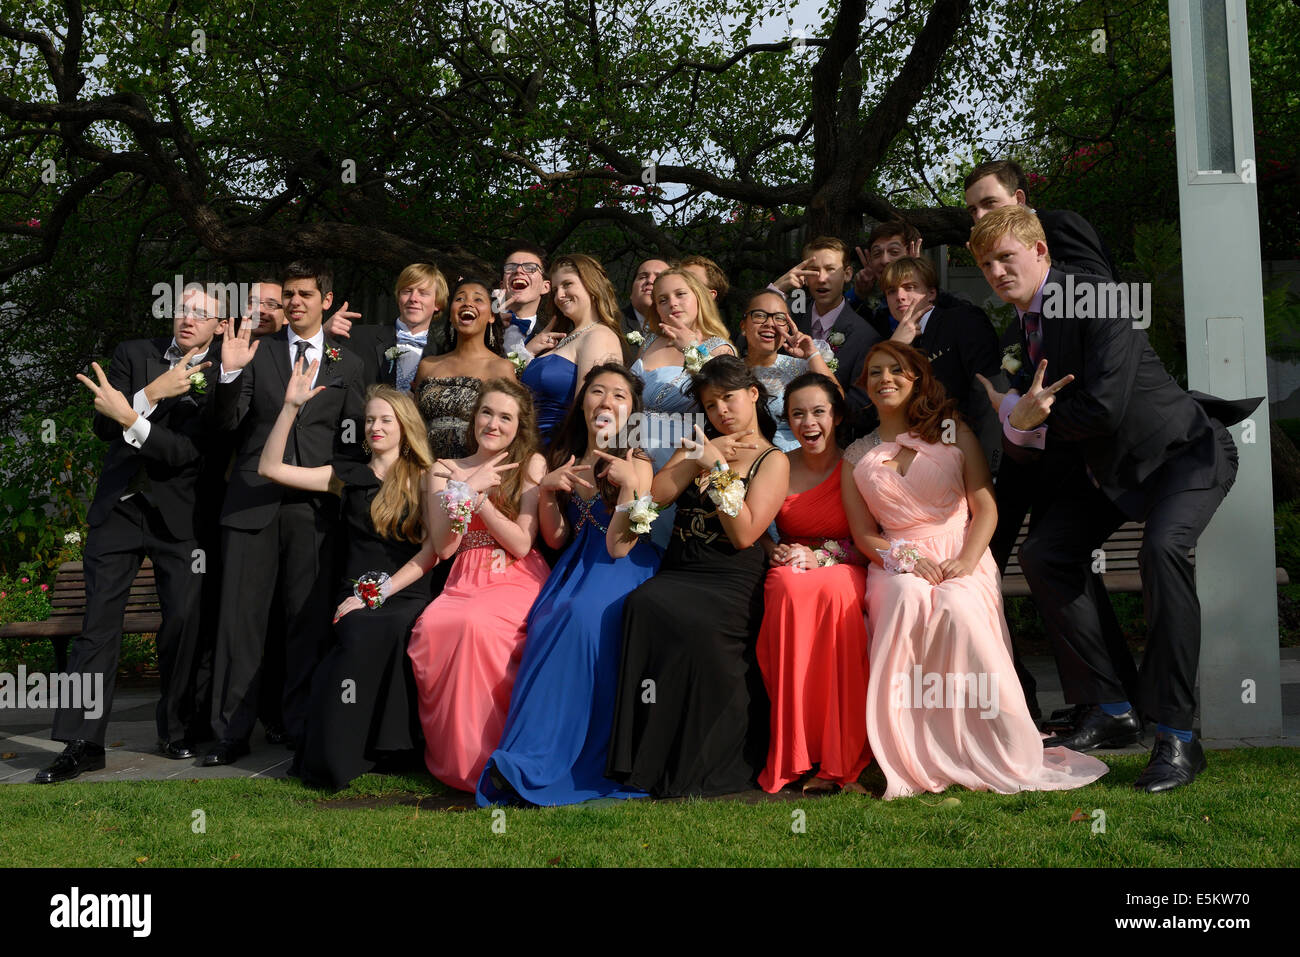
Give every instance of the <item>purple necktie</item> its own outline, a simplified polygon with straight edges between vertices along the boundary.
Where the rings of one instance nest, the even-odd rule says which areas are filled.
[[[1029,358],[1033,367],[1030,371],[1031,376],[1042,359],[1041,314],[1037,312],[1026,312],[1022,319],[1028,347]]]

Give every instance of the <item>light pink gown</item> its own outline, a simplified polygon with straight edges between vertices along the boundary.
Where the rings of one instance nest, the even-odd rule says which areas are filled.
[[[873,564],[868,572],[866,594],[871,636],[866,729],[871,748],[887,779],[886,799],[924,792],[939,792],[953,784],[1001,793],[1076,788],[1101,778],[1108,767],[1097,759],[1062,748],[1044,749],[1015,673],[995,562],[987,548],[972,574],[944,581],[936,587],[914,573],[895,574]],[[854,479],[885,538],[910,540],[936,564],[960,554],[970,517],[963,480],[963,453],[955,444],[927,443],[906,432],[893,441],[873,446],[871,435],[853,445],[844,457],[854,464]],[[903,445],[917,452],[903,476],[885,462],[895,459]]]
[[[468,528],[443,591],[416,620],[408,648],[418,692],[418,710],[425,738],[425,762],[431,774],[450,787],[473,792],[489,756],[500,742],[525,636],[525,620],[551,569],[535,549],[517,561],[494,541],[476,514]]]

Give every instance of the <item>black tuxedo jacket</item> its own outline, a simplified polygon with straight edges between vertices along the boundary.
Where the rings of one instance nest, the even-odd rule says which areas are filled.
[[[831,332],[844,335],[844,342],[835,349],[835,357],[839,363],[835,376],[843,387],[850,411],[854,415],[871,407],[866,391],[856,385],[862,374],[867,353],[871,347],[883,337],[845,301]],[[808,334],[812,333],[811,307],[806,313],[792,315],[799,330]]]
[[[170,533],[178,540],[194,538],[197,481],[201,471],[205,437],[204,407],[209,396],[191,393],[162,400],[148,417],[151,431],[140,450],[125,442],[121,425],[96,411],[92,425],[97,436],[109,443],[87,523],[92,529],[104,522],[143,464],[146,483],[141,493],[160,513]],[[115,350],[107,374],[109,383],[131,401],[135,393],[170,368],[164,355],[171,342],[171,336],[122,342]],[[209,348],[208,359],[219,356],[219,338]],[[206,371],[211,394],[215,364]]]
[[[986,392],[974,377],[978,372],[991,380],[999,372],[1001,358],[997,335],[989,319],[982,309],[960,301],[956,306],[945,308],[936,305],[927,322],[925,330],[911,344],[930,358],[933,372],[974,428],[990,410]]]
[[[889,339],[894,331],[887,301],[881,301],[876,307],[863,314],[864,318],[881,339]],[[936,309],[976,309],[982,316],[984,312],[970,302],[943,289],[938,289],[935,302]]]
[[[236,451],[221,518],[222,526],[250,530],[263,529],[276,514],[286,489],[257,474],[261,450],[281,409],[291,370],[287,328],[278,332],[263,338],[253,358],[233,382],[216,385],[211,410],[215,427],[225,430],[238,430]],[[286,448],[285,461],[308,467],[329,465],[336,456],[361,460],[363,456],[365,383],[361,358],[340,348],[338,360],[323,359],[315,384],[327,386],[301,408]]]
[[[363,380],[367,385],[377,383],[395,386],[397,362],[386,357],[385,353],[396,345],[396,325],[392,322],[381,325],[354,325],[350,331],[350,337],[332,342],[347,351],[355,353],[363,362]],[[440,351],[440,338],[431,323],[422,358],[438,355]]]
[[[634,308],[630,302],[621,309],[621,323],[624,336],[633,331],[645,334],[647,330],[638,324],[636,314]]]
[[[1149,505],[1147,482],[1169,460],[1184,455],[1176,479],[1160,483],[1162,493],[1211,487],[1233,479],[1236,462],[1229,462],[1212,434],[1216,426],[1205,409],[1213,411],[1220,427],[1241,420],[1260,400],[1226,401],[1185,391],[1170,376],[1149,343],[1144,330],[1134,328],[1130,317],[1043,317],[1041,328],[1043,355],[1048,361],[1045,381],[1051,383],[1070,373],[1076,378],[1059,392],[1047,420],[1046,450],[1040,451],[1018,446],[1003,436],[1004,453],[1019,462],[1081,456],[1102,492],[1132,519],[1143,518]],[[1064,272],[1051,268],[1046,282],[1064,285]],[[1095,277],[1076,277],[1073,285],[1106,281]],[[1021,335],[1025,372],[1029,372],[1028,345]]]
[[[1066,210],[1037,211],[1037,215],[1043,227],[1053,267],[1067,273],[1092,276],[1113,280],[1118,279],[1114,263],[1105,244],[1091,224],[1079,214]]]

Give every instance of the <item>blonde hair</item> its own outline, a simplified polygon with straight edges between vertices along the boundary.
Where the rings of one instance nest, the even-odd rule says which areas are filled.
[[[562,269],[569,269],[575,272],[592,302],[596,322],[607,327],[622,339],[622,330],[616,293],[602,264],[592,256],[579,253],[561,255],[552,261],[550,272],[554,288],[554,275]],[[573,322],[556,307],[554,311],[555,321],[562,331],[572,331]]]
[[[655,280],[655,287],[668,276],[680,276],[691,290],[697,301],[698,323],[704,338],[720,338],[730,343],[730,337],[713,297],[697,277],[682,267],[678,266],[664,271]],[[657,310],[657,304],[653,292],[647,322],[650,331],[658,335],[662,335],[661,320]]]
[[[391,407],[401,430],[401,443],[398,459],[385,475],[380,489],[371,504],[370,514],[376,533],[385,538],[420,543],[424,540],[424,530],[420,499],[421,477],[432,465],[433,461],[423,420],[412,397],[384,384],[374,384],[366,392],[366,405],[375,400],[383,401]]]
[[[504,464],[517,463],[518,467],[503,473],[500,484],[492,490],[489,497],[495,506],[512,520],[518,517],[520,498],[530,462],[540,447],[536,424],[536,416],[531,391],[515,379],[500,377],[484,382],[470,415],[470,424],[466,440],[467,453],[473,455],[478,449],[475,425],[477,415],[487,396],[493,393],[502,393],[516,400],[519,410],[516,435],[508,448]]]
[[[1033,211],[1022,205],[1014,204],[996,208],[980,218],[972,230],[969,241],[970,250],[978,262],[982,255],[1005,235],[1009,233],[1024,246],[1032,249],[1038,241],[1047,242],[1041,222]],[[1050,254],[1046,260],[1050,266]]]
[[[437,313],[442,314],[447,307],[448,295],[448,284],[443,274],[435,265],[426,263],[417,263],[406,266],[399,275],[394,287],[394,296],[398,297],[403,289],[432,283],[434,289],[434,297]]]

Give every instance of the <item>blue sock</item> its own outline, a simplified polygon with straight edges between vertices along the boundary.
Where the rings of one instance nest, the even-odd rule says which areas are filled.
[[[1100,703],[1099,706],[1108,716],[1119,716],[1131,710],[1132,706],[1130,702],[1126,700],[1125,701],[1106,703]]]
[[[1157,732],[1174,736],[1184,743],[1190,743],[1193,739],[1195,734],[1190,730],[1182,730],[1173,728],[1161,723],[1157,725]]]

